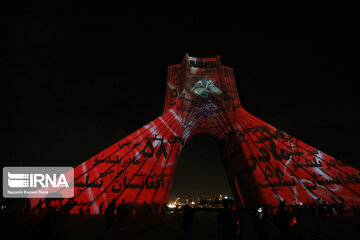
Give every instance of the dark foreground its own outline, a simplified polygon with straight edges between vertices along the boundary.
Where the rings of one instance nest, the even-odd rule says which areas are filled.
[[[204,239],[208,240],[217,239],[217,225],[216,221],[217,217],[217,212],[195,212],[193,223],[191,231],[186,233],[181,230],[182,214],[167,214],[163,216],[141,215],[130,216],[127,220],[126,230],[122,231],[117,227],[117,220],[115,217],[110,230],[106,230],[105,225],[105,216],[95,215],[71,215],[65,224],[60,239],[78,240],[81,239],[87,240],[124,239],[134,240],[141,239],[153,239],[160,240],[165,239],[169,240],[192,239]],[[347,239],[356,240],[360,239],[360,226],[358,217],[346,217],[331,219],[313,219],[310,217],[306,217],[302,232],[304,239],[314,240],[321,239],[331,240],[334,239],[345,240]],[[14,214],[1,214],[1,239],[22,239],[28,221],[28,217]],[[244,239],[258,239],[251,217],[248,215],[243,215],[242,224]],[[269,231],[269,239],[280,239],[280,232],[271,220],[268,227]],[[58,231],[59,227],[56,223],[53,230]]]

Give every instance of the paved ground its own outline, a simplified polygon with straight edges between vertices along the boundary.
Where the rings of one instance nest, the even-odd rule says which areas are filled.
[[[139,215],[129,217],[125,231],[121,232],[117,227],[117,222],[115,218],[112,228],[108,232],[105,228],[105,216],[89,215],[82,216],[74,215],[69,218],[65,225],[65,229],[62,235],[62,239],[77,240],[81,239],[88,240],[97,240],[122,239],[135,240],[142,239],[171,240],[194,239],[199,240],[203,239],[210,240],[217,239],[216,212],[195,212],[192,230],[188,233],[184,233],[181,228],[182,215],[170,214],[163,216]],[[305,222],[303,230],[303,240],[317,240],[322,239],[331,240],[335,239],[342,240],[360,240],[360,232],[359,218],[351,217],[338,218],[333,220],[327,219],[322,219],[314,220],[308,216]],[[1,229],[0,238],[14,240],[21,239],[28,221],[26,217],[12,213],[11,215],[3,213],[0,217]],[[251,218],[245,214],[241,223],[243,227],[244,239],[257,239],[257,237]],[[269,240],[280,239],[279,230],[272,224],[269,225]]]

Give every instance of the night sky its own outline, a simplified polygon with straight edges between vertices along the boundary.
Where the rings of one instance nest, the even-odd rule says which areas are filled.
[[[240,1],[235,5],[208,4],[188,5],[143,5],[137,2],[134,6],[124,6],[122,1],[39,1],[27,2],[12,1],[5,7],[1,7],[0,19],[4,41],[1,45],[2,85],[2,123],[3,156],[1,160],[1,166],[76,166],[113,144],[162,114],[166,83],[167,66],[181,61],[185,53],[198,57],[214,57],[219,53],[223,64],[234,68],[241,104],[247,111],[266,122],[340,160],[355,166],[360,166],[357,156],[357,131],[355,115],[359,108],[359,88],[355,86],[355,66],[359,51],[355,38],[355,8],[338,1],[329,1],[305,3],[301,1]],[[210,136],[202,135],[194,138],[185,148],[178,165],[171,196],[182,195],[190,197],[222,193],[230,194],[216,142]]]

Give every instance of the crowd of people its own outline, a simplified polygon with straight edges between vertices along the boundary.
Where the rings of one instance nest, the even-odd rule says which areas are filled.
[[[298,202],[300,203],[288,204],[287,206],[290,212],[296,213],[298,215],[307,216],[311,216],[315,219],[321,219],[346,216],[352,215],[355,216],[360,216],[360,208],[356,206],[347,206],[343,203],[338,202],[332,203],[318,199],[311,202],[304,203]],[[271,205],[263,205],[269,215],[274,215],[277,208],[276,208]],[[285,204],[285,201],[279,205],[279,207],[283,204]]]
[[[288,204],[284,201],[280,202],[279,206],[275,207],[271,205],[257,205],[255,209],[251,209],[252,217],[257,235],[259,240],[268,240],[269,226],[276,226],[280,233],[281,240],[285,240],[290,239],[299,240],[303,239],[303,233],[302,229],[305,218],[311,218],[317,221],[336,218],[348,215],[359,215],[359,208],[352,206],[345,209],[346,205],[341,203],[330,203],[319,199],[319,200],[306,203],[300,203]],[[224,206],[224,210],[220,211],[219,210],[218,221],[222,228],[223,239],[236,240],[242,239],[243,233],[241,221],[241,213],[250,209],[236,208],[234,204],[225,203]],[[228,215],[227,220],[224,220],[224,215]],[[226,236],[224,235],[231,233],[231,234]],[[236,225],[239,221],[240,224]]]
[[[64,204],[61,203],[62,199],[58,199],[46,198],[43,203],[41,200],[35,208],[30,209],[29,201],[27,201],[24,207],[23,212],[31,217],[25,233],[24,239],[28,240],[37,239],[37,240],[42,239],[61,239],[65,224],[69,216],[71,211],[78,203],[71,199]],[[105,215],[106,220],[105,224],[106,230],[109,230],[113,224],[113,218],[117,218],[118,227],[122,232],[125,227],[126,219],[129,214],[128,205],[123,198],[120,203],[116,206],[116,199],[113,199],[104,210],[104,202],[99,207],[99,215]],[[80,206],[78,212],[79,215],[90,214],[90,208],[86,207]]]
[[[331,219],[347,215],[359,215],[359,208],[352,207],[345,209],[345,205],[340,203],[331,203],[319,200],[305,203],[286,204],[286,202],[280,202],[279,206],[275,207],[271,205],[258,205],[253,209],[245,208],[236,206],[234,201],[230,199],[224,199],[222,203],[223,207],[218,212],[217,218],[219,239],[236,240],[241,240],[244,232],[242,224],[242,216],[247,215],[250,211],[259,240],[268,240],[268,234],[269,226],[277,227],[281,236],[281,240],[293,239],[298,240],[302,240],[302,227],[305,218],[314,220]],[[56,232],[60,233],[64,227],[64,224],[68,218],[72,209],[79,204],[72,200],[63,203],[53,204],[60,199],[47,198],[42,204],[40,201],[36,207],[30,210],[29,201],[24,207],[23,211],[34,216],[28,227],[25,239],[39,239],[39,232],[43,232],[44,239],[51,239],[47,236],[54,235],[53,227],[56,220],[60,227]],[[134,214],[157,214],[160,207],[158,203],[146,204],[148,203],[126,203],[124,198],[118,204],[115,198],[105,206],[104,202],[100,203],[98,210],[98,215],[105,215],[105,227],[107,231],[112,227],[114,219],[117,219],[118,228],[122,231],[124,230],[127,216]],[[195,211],[194,207],[186,204],[182,209],[183,217],[183,221],[181,227],[185,232],[190,232]],[[90,214],[90,208],[85,206],[80,206],[77,211],[80,215]],[[36,214],[30,214],[35,212],[36,210]]]
[[[228,199],[223,201],[223,208],[218,211],[217,221],[218,225],[218,239],[235,240],[239,240],[243,239],[244,232],[247,231],[244,227],[244,215],[248,215],[249,211],[251,212],[250,219],[253,219],[256,233],[259,240],[265,240],[269,239],[269,228],[271,227],[275,228],[279,231],[281,240],[286,240],[290,239],[295,240],[299,240],[303,239],[303,225],[305,218],[309,219],[313,218],[315,221],[319,220],[332,219],[337,217],[341,217],[345,215],[358,215],[358,208],[351,207],[351,213],[348,207],[346,212],[345,209],[345,204],[337,203],[332,204],[321,200],[305,203],[286,204],[286,201],[280,202],[279,206],[275,207],[268,205],[258,205],[253,209],[245,208],[235,206],[234,200]],[[194,214],[194,209],[187,205],[183,206],[183,222],[182,227],[184,231],[190,231],[192,223],[192,219]]]
[[[125,220],[127,216],[129,213],[127,204],[125,203],[125,199],[122,199],[121,204],[120,202],[117,206],[116,203],[116,199],[114,198],[108,205],[108,206],[105,211],[106,219],[106,229],[109,230],[112,224],[113,219],[115,214],[115,209],[118,220],[118,227],[119,227],[121,231],[123,231],[125,226]]]
[[[26,203],[24,209],[24,213],[29,214],[31,217],[25,233],[24,239],[30,240],[35,239],[60,239],[60,236],[63,231],[66,222],[70,214],[70,210],[75,206],[75,201],[69,201],[63,205],[59,205],[59,199],[47,198],[44,201],[45,205],[46,206],[42,207],[42,202],[39,201],[39,203],[36,209],[29,209],[29,202]]]

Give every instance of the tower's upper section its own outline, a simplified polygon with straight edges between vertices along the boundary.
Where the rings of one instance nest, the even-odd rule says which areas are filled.
[[[240,103],[234,77],[233,69],[221,64],[220,56],[209,58],[204,58],[192,57],[186,54],[182,60],[181,63],[168,66],[168,74],[164,112],[174,106],[177,101],[181,101],[189,103],[195,98],[207,98],[211,95],[220,101],[226,111],[230,111],[240,107]]]

